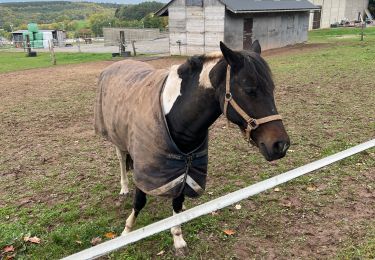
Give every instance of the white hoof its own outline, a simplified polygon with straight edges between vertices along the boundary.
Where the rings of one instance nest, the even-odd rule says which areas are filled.
[[[187,248],[187,244],[183,238],[182,235],[178,235],[180,236],[176,236],[172,237],[174,238],[174,246],[176,250],[181,249]]]
[[[124,188],[121,188],[121,190],[119,194],[125,196],[129,193],[129,190]]]

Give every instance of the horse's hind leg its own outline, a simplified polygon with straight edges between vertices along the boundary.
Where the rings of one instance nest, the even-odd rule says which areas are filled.
[[[128,218],[127,218],[125,227],[122,233],[122,235],[125,235],[131,231],[135,223],[137,217],[139,213],[145,205],[147,200],[146,198],[146,194],[138,188],[136,186],[136,189],[133,202],[133,207],[132,212]]]
[[[182,235],[182,230],[180,225],[171,228],[171,232],[173,236],[175,250],[177,255],[184,255],[187,247],[187,245]],[[173,207],[173,215],[180,213],[183,209],[184,195],[180,195],[180,196],[174,199],[172,203]]]
[[[128,185],[127,168],[126,166],[127,154],[126,152],[122,151],[117,147],[116,148],[116,152],[120,162],[121,174],[121,188],[120,195],[125,195],[129,193]]]

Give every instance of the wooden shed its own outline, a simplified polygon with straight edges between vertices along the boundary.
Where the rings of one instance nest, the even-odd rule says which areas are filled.
[[[318,8],[307,0],[188,0],[172,0],[157,12],[155,13],[160,16],[169,16],[170,55],[188,55],[201,54],[219,50],[219,42],[223,41],[229,46],[235,49],[248,49],[254,40],[259,40],[263,49],[271,49],[306,41],[309,24],[310,11]]]

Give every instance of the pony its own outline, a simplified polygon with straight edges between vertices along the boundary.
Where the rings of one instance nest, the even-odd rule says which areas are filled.
[[[129,194],[127,172],[132,169],[135,188],[132,212],[127,219],[122,236],[131,231],[140,212],[146,203],[146,195],[164,196],[172,199],[173,215],[182,212],[185,197],[197,197],[204,191],[206,182],[208,158],[208,128],[223,114],[230,121],[240,128],[248,142],[256,146],[267,161],[273,161],[284,157],[290,145],[290,141],[276,107],[274,97],[275,87],[270,69],[267,63],[261,56],[261,47],[258,41],[254,41],[250,50],[235,51],[220,42],[220,52],[189,57],[184,64],[172,66],[169,70],[156,70],[150,65],[137,61],[123,61],[114,63],[100,74],[95,109],[95,129],[98,134],[104,137],[115,145],[121,168],[121,194]],[[171,229],[177,254],[183,254],[187,247],[180,225]]]

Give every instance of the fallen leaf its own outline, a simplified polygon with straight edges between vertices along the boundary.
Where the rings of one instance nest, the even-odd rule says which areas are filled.
[[[239,204],[237,204],[236,206],[235,204],[235,209],[239,210],[243,207]]]
[[[75,241],[76,243],[81,245],[82,243],[82,241],[78,240]]]
[[[112,239],[116,237],[116,234],[112,232],[108,232],[107,234],[106,232],[104,236],[107,238]]]
[[[36,244],[40,244],[41,240],[41,239],[35,236],[33,237],[25,236],[24,239],[25,242],[35,243]]]
[[[211,212],[212,217],[213,216],[216,216],[220,214],[216,211],[215,211]]]
[[[225,234],[230,236],[235,234],[235,231],[230,229],[228,229],[224,230],[224,232]]]
[[[209,195],[213,195],[213,192],[208,192]]]
[[[161,251],[155,255],[159,256],[163,255],[165,252],[163,249],[162,251]]]
[[[4,253],[14,252],[15,249],[13,245],[8,245],[4,247],[3,250]]]
[[[96,237],[91,240],[91,244],[94,246],[100,243],[101,243],[102,239],[100,237]]]
[[[273,190],[276,192],[279,192],[280,190],[281,189],[277,187]]]

